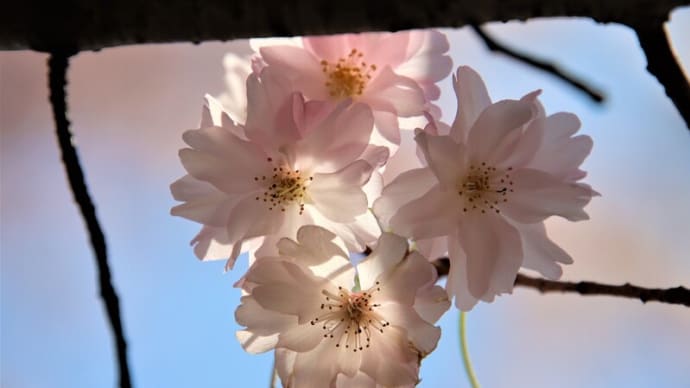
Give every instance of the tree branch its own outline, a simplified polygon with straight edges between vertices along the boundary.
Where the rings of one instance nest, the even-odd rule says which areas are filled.
[[[582,295],[601,295],[614,296],[637,299],[644,303],[651,301],[672,304],[678,304],[690,307],[690,290],[681,286],[667,289],[647,288],[637,286],[627,283],[623,285],[610,285],[587,281],[574,282],[562,281],[556,281],[531,277],[523,274],[518,274],[515,282],[515,286],[527,287],[536,289],[543,293],[559,292],[566,293],[578,293]],[[450,266],[450,262],[448,258],[440,258],[431,263],[436,267],[439,276],[447,276]]]
[[[664,88],[666,95],[669,97],[684,120],[689,130],[690,128],[690,85],[678,63],[664,29],[663,24],[666,20],[665,18],[658,20],[653,20],[646,23],[637,24],[633,26],[648,62],[647,69],[661,84]]]
[[[471,27],[484,43],[488,49],[494,52],[499,52],[519,61],[548,73],[564,81],[587,95],[592,100],[597,103],[601,103],[605,98],[600,92],[589,86],[584,82],[562,70],[552,63],[539,59],[531,55],[525,54],[510,48],[496,41],[479,26],[473,23]]]
[[[489,0],[480,2],[467,0],[434,0],[407,2],[392,0],[360,0],[338,1],[306,0],[297,1],[287,0],[127,0],[96,2],[88,0],[70,0],[51,2],[25,0],[5,3],[0,18],[0,49],[31,49],[48,52],[57,49],[95,50],[118,45],[173,42],[196,42],[267,36],[287,36],[367,31],[395,31],[403,29],[439,27],[460,27],[472,22],[479,24],[491,21],[524,20],[537,17],[582,16],[604,23],[613,22],[632,25],[645,22],[651,18],[667,17],[673,8],[690,3],[688,0],[611,0],[607,1],[591,0]]]
[[[111,276],[108,264],[105,238],[96,215],[95,209],[87,189],[77,153],[74,147],[67,117],[66,95],[65,91],[67,70],[72,52],[53,52],[48,60],[50,97],[56,128],[56,134],[59,144],[65,169],[74,198],[78,205],[88,230],[91,244],[94,252],[99,275],[100,291],[115,339],[119,366],[120,387],[125,388],[131,387],[130,377],[126,353],[126,343],[121,322],[118,297],[111,283]]]

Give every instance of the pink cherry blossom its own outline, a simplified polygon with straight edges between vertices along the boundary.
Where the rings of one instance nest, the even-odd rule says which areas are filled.
[[[201,128],[184,132],[183,139],[190,147],[180,150],[180,159],[188,174],[171,185],[172,196],[185,203],[173,207],[171,213],[203,224],[202,232],[193,240],[196,255],[202,259],[228,258],[227,268],[231,268],[244,243],[264,238],[269,246],[280,237],[294,237],[298,228],[306,224],[318,224],[334,232],[346,242],[348,249],[363,251],[366,245],[375,241],[380,232],[376,221],[368,209],[369,201],[363,187],[368,182],[374,168],[387,158],[387,150],[383,148],[372,149],[368,142],[373,126],[373,116],[367,105],[346,101],[333,105],[304,101],[301,94],[293,92],[280,76],[267,69],[259,75],[253,74],[247,80],[247,119],[244,125],[236,123],[209,97],[209,106],[204,112]]]
[[[218,95],[218,100],[231,118],[237,122],[245,122],[247,109],[246,94],[246,81],[252,70],[250,58],[240,56],[232,52],[224,54],[223,63],[225,70],[225,81],[226,87],[222,94]]]
[[[530,93],[520,100],[503,100],[492,104],[481,77],[468,67],[460,67],[456,75],[454,85],[458,101],[458,112],[448,134],[434,136],[438,131],[432,121],[426,130],[417,132],[416,140],[429,166],[405,171],[383,190],[382,197],[375,202],[373,209],[384,225],[389,225],[395,232],[420,241],[420,247],[425,251],[438,253],[447,248],[452,263],[446,288],[459,308],[469,310],[478,300],[491,301],[495,295],[511,292],[518,269],[522,266],[540,271],[546,276],[556,278],[561,274],[559,263],[569,263],[573,260],[547,237],[543,222],[548,217],[557,215],[573,221],[588,219],[583,208],[596,193],[587,185],[577,181],[586,175],[578,168],[591,149],[591,139],[585,135],[574,136],[580,125],[576,116],[568,113],[559,113],[546,117],[537,99],[539,92]]]
[[[372,253],[355,268],[350,263],[344,246],[334,234],[316,226],[304,226],[298,231],[296,241],[284,238],[278,243],[279,257],[262,257],[248,270],[242,287],[245,293],[235,315],[239,324],[247,328],[236,334],[245,350],[254,353],[277,349],[278,369],[285,386],[313,387],[341,386],[349,379],[372,381],[383,386],[408,386],[417,383],[419,361],[436,347],[441,329],[432,325],[448,308],[450,303],[444,290],[435,284],[437,274],[427,260],[416,252],[408,253],[406,239],[384,232]]]
[[[448,75],[452,65],[450,57],[446,55],[449,45],[445,35],[436,30],[417,30],[392,33],[369,33],[311,37],[305,37],[299,42],[270,40],[253,44],[258,50],[265,65],[278,68],[281,72],[290,76],[294,86],[309,99],[327,101],[337,101],[348,98],[367,104],[373,110],[377,129],[373,141],[377,144],[387,143],[394,145],[400,144],[400,131],[397,118],[421,115],[425,111],[431,111],[438,117],[441,111],[430,102],[439,99],[440,91],[436,83]]]

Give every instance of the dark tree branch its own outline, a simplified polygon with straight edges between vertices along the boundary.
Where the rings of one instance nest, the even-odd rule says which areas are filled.
[[[582,295],[602,295],[623,297],[634,299],[638,299],[644,303],[651,301],[672,304],[678,304],[690,307],[690,290],[681,286],[669,289],[647,288],[637,286],[627,283],[623,285],[610,285],[587,281],[576,282],[560,281],[556,281],[531,277],[523,274],[518,274],[514,285],[536,289],[543,293],[557,292],[568,293],[578,293]],[[450,267],[450,263],[448,258],[441,258],[433,262],[440,276],[447,276]]]
[[[514,285],[525,287],[534,288],[543,293],[558,292],[574,292],[583,295],[603,295],[623,297],[637,299],[644,303],[651,301],[655,301],[663,303],[684,305],[690,307],[690,290],[680,286],[673,288],[665,289],[640,287],[627,283],[623,285],[610,285],[587,281],[574,282],[560,281],[555,281],[530,277],[522,274],[518,274]]]
[[[69,122],[66,114],[67,110],[65,89],[66,85],[66,74],[72,52],[53,52],[48,60],[50,97],[56,128],[56,133],[60,148],[65,169],[74,198],[78,205],[88,230],[98,269],[101,296],[103,300],[115,339],[119,369],[120,387],[125,388],[131,387],[130,377],[126,353],[126,343],[121,322],[118,297],[111,283],[111,276],[108,264],[105,238],[96,215],[95,209],[88,192],[79,159],[75,148],[72,142],[72,135],[69,129]]]
[[[663,86],[666,94],[671,100],[684,120],[689,130],[690,128],[690,85],[683,72],[672,50],[671,45],[663,26],[666,18],[659,20],[653,20],[647,23],[642,23],[633,26],[640,42],[641,47],[647,59],[648,64],[647,69]]]
[[[589,86],[583,81],[575,77],[560,69],[555,65],[549,62],[537,58],[532,55],[525,54],[510,48],[498,42],[488,34],[479,26],[471,23],[471,27],[482,40],[489,50],[502,53],[512,58],[548,73],[564,81],[584,93],[596,103],[600,103],[604,100],[604,96],[600,92]]]
[[[74,48],[78,50],[94,50],[119,45],[173,42],[196,42],[265,36],[277,36],[323,34],[364,31],[394,31],[404,29],[436,27],[460,27],[472,22],[479,24],[492,21],[525,20],[529,18],[573,16],[588,17],[603,23],[612,22],[633,25],[655,18],[666,17],[676,7],[690,3],[686,0],[490,0],[482,1],[458,0],[432,0],[403,2],[396,0],[360,0],[338,1],[308,0],[123,0],[113,1],[69,0],[49,2],[33,0],[5,2],[0,18],[0,49],[31,49],[48,52],[60,48]]]

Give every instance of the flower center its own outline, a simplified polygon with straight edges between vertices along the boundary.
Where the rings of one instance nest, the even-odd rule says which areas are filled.
[[[273,167],[273,176],[254,176],[255,181],[264,183],[266,188],[262,195],[255,197],[255,200],[265,202],[269,210],[279,210],[285,212],[287,207],[293,204],[299,204],[299,215],[303,214],[304,210],[304,204],[307,197],[307,183],[313,179],[313,177],[304,175],[298,170],[293,170],[290,166],[284,165],[285,166]],[[272,158],[267,158],[267,161],[272,164]]]
[[[336,340],[335,347],[349,349],[354,352],[361,351],[371,346],[371,336],[372,330],[377,330],[383,334],[386,327],[390,325],[375,309],[381,305],[372,302],[372,297],[375,292],[380,291],[378,280],[375,286],[365,292],[350,292],[338,286],[338,295],[334,294],[327,290],[322,290],[325,300],[320,306],[323,314],[311,320],[310,324],[314,326],[319,324],[324,332],[323,337]]]
[[[488,166],[483,161],[479,166],[471,165],[470,170],[464,180],[462,180],[458,188],[458,195],[464,200],[463,205],[463,212],[477,210],[486,213],[486,211],[494,211],[500,214],[499,204],[503,203],[508,201],[508,193],[513,192],[512,187],[513,183],[510,177],[510,171],[512,171],[512,167],[508,167],[505,171],[499,171],[494,167]]]
[[[321,60],[322,71],[326,76],[326,80],[325,85],[328,90],[330,96],[338,99],[343,98],[355,97],[362,94],[368,82],[372,77],[371,74],[378,68],[373,64],[368,65],[363,60],[363,53],[353,48],[347,57],[340,58],[337,62],[331,63],[325,60]]]

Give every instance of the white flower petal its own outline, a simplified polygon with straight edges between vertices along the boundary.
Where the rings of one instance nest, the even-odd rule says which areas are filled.
[[[361,287],[364,291],[374,286],[376,279],[383,273],[391,270],[405,258],[408,248],[407,240],[397,235],[390,233],[383,233],[379,239],[377,244],[367,258],[361,261],[357,266],[357,270]]]
[[[546,229],[543,223],[537,223],[535,224],[521,225],[519,230],[522,240],[524,255],[523,267],[537,271],[547,278],[555,280],[560,278],[562,274],[562,267],[557,263],[569,264],[573,262],[572,258],[561,248],[550,240],[547,234]]]
[[[518,130],[530,120],[533,114],[530,102],[511,100],[503,100],[490,105],[479,116],[469,132],[467,143],[468,151],[472,156],[472,161],[484,161],[493,159],[494,154],[497,148],[508,134],[512,131]]]
[[[266,352],[274,348],[278,340],[278,335],[274,334],[269,336],[261,336],[246,330],[236,331],[236,337],[244,349],[246,351],[252,354],[257,354]]]
[[[436,270],[426,259],[417,252],[412,252],[405,257],[398,265],[387,272],[380,275],[377,279],[380,283],[377,287],[377,291],[374,295],[374,299],[378,302],[388,301],[413,306],[416,295],[418,289],[427,285],[436,278]]]
[[[323,339],[322,335],[323,331],[316,325],[312,325],[309,323],[299,325],[294,325],[281,331],[279,337],[276,347],[285,348],[297,352],[307,352],[312,350],[321,343]],[[270,319],[267,315],[266,319]]]
[[[370,105],[375,110],[382,110],[397,114],[403,117],[416,116],[422,114],[425,106],[425,99],[424,92],[416,82],[409,78],[400,76],[394,73],[390,67],[387,66],[380,69],[375,76],[367,86],[366,93],[359,98],[360,101]]]
[[[300,228],[297,233],[297,242],[283,237],[278,243],[278,248],[281,255],[290,257],[300,264],[308,267],[314,275],[329,280],[334,284],[346,287],[351,287],[355,274],[354,269],[349,260],[346,248],[335,234],[319,226],[308,225]]]
[[[255,200],[258,196],[251,194],[239,201],[233,209],[228,217],[227,232],[229,240],[233,242],[238,241],[242,239],[267,235],[272,234],[278,231],[286,220],[292,218],[297,209],[289,208],[284,212],[276,208],[269,210],[267,204],[260,200]]]
[[[407,384],[415,384],[418,379],[417,375],[418,371],[415,365],[419,356],[408,345],[407,340],[402,330],[394,326],[390,326],[384,329],[384,333],[374,330],[371,333],[371,349],[362,353],[362,360],[360,370],[374,379],[381,385],[395,387]]]
[[[414,308],[421,318],[430,323],[436,323],[449,308],[451,304],[447,291],[440,287],[433,285],[434,284],[421,288],[417,293],[414,304]]]
[[[294,152],[297,157],[296,168],[307,169],[318,165],[318,172],[327,173],[338,171],[353,161],[359,159],[369,145],[369,141],[373,128],[374,119],[370,108],[363,104],[350,104],[346,100],[331,111],[329,115],[307,133],[303,139],[293,146]]]
[[[436,185],[419,198],[413,200],[406,204],[402,205],[390,220],[390,225],[394,232],[413,239],[423,239],[443,236],[455,224],[461,209],[458,203],[458,195],[453,191],[445,191],[441,190],[440,186]]]
[[[316,208],[324,215],[334,221],[347,223],[355,221],[355,217],[366,212],[368,207],[368,201],[362,187],[370,178],[373,169],[370,164],[362,160],[358,160],[336,172],[328,174],[314,174],[313,179],[308,189],[309,196]]]
[[[482,79],[474,70],[467,66],[460,66],[453,78],[453,85],[457,100],[458,107],[455,118],[451,127],[451,136],[458,142],[465,142],[467,139],[467,135],[479,116],[491,103],[490,97]]]
[[[316,348],[311,351],[297,354],[295,360],[293,374],[294,387],[315,388],[321,388],[328,387],[335,381],[338,371],[337,367],[335,347],[333,343],[327,340],[321,342]]]
[[[479,298],[472,295],[470,291],[468,281],[467,256],[460,243],[456,235],[453,235],[448,238],[448,247],[450,263],[450,268],[446,284],[448,294],[455,299],[455,306],[462,311],[470,311],[477,303]]]
[[[499,293],[511,291],[518,270],[522,263],[523,255],[520,237],[517,231],[500,216],[490,213],[482,214],[475,211],[466,213],[465,217],[459,225],[458,232],[459,241],[467,255],[467,277],[469,289],[472,296],[483,299],[490,298]]]
[[[282,332],[291,327],[296,325],[296,317],[284,314],[266,309],[259,305],[253,297],[249,296],[242,296],[240,303],[235,312],[235,318],[238,324],[246,327],[248,331],[260,336],[267,336]]]
[[[412,342],[414,346],[424,354],[432,352],[435,348],[441,335],[441,330],[437,327],[421,318],[417,312],[409,305],[404,305],[392,302],[384,303],[375,309],[393,325],[405,328],[407,336]]]
[[[540,222],[551,215],[558,215],[573,221],[585,220],[589,218],[582,208],[591,200],[594,193],[588,186],[576,183],[564,182],[549,174],[538,170],[530,169],[519,169],[512,172],[511,177],[514,183],[512,187],[514,191],[508,195],[508,201],[502,204],[501,211],[514,220],[521,223],[531,223]]]
[[[429,260],[433,261],[439,258],[447,255],[448,251],[448,245],[446,236],[444,236],[435,238],[419,240],[415,240],[414,243],[416,250]]]
[[[277,312],[297,316],[299,324],[307,323],[319,314],[322,296],[319,290],[326,287],[333,287],[326,284],[324,280],[316,278],[310,273],[305,272],[299,265],[285,261],[267,262],[258,259],[251,271],[247,273],[246,281],[257,284],[251,291],[253,297],[263,308]],[[270,279],[274,281],[266,281]]]
[[[430,168],[418,168],[401,173],[398,177],[389,184],[385,186],[382,192],[381,197],[374,202],[373,210],[381,223],[385,226],[390,225],[390,220],[397,212],[400,207],[413,200],[420,197],[429,191],[438,181]]]
[[[443,190],[454,190],[458,183],[459,178],[461,178],[460,173],[465,171],[467,158],[465,146],[461,143],[457,143],[449,136],[433,136],[420,131],[416,135],[415,139],[420,149],[421,149],[428,164],[438,179]]]

